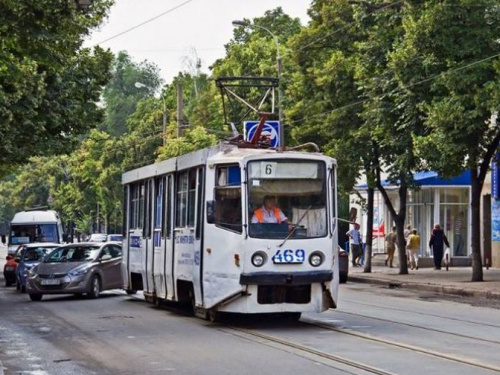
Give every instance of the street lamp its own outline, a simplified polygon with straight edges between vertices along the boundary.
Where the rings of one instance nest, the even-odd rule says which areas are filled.
[[[163,146],[165,146],[166,140],[165,136],[166,130],[166,100],[163,96],[162,101],[163,99],[163,130],[162,134],[163,140]],[[134,86],[137,88],[146,88],[149,90],[155,91],[155,89],[144,84],[140,82],[135,82]]]
[[[279,128],[279,146],[284,148],[284,128],[282,106],[282,95],[283,97],[282,88],[281,78],[282,72],[282,61],[280,53],[279,42],[277,36],[273,33],[267,28],[262,26],[239,20],[235,20],[231,23],[235,26],[241,26],[245,27],[262,29],[272,36],[273,39],[276,46],[277,64],[278,90],[278,106]]]

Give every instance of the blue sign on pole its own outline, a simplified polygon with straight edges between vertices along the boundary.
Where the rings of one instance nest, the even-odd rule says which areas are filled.
[[[265,121],[261,135],[269,136],[271,141],[271,147],[279,147],[279,121]],[[259,123],[259,121],[245,121],[244,124],[244,134],[245,140],[250,141],[255,133]]]
[[[491,194],[494,199],[498,199],[500,196],[500,187],[499,180],[500,176],[498,164],[499,155],[497,154],[491,163]]]

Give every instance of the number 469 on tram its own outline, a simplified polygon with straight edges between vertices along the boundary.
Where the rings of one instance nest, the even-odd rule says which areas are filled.
[[[125,228],[123,261],[124,289],[130,294],[142,289],[146,298],[152,302],[171,301],[190,303],[196,316],[214,319],[219,312],[238,313],[284,313],[299,319],[301,312],[320,312],[337,306],[339,278],[338,268],[336,204],[336,160],[317,153],[242,148],[226,143],[123,173]]]

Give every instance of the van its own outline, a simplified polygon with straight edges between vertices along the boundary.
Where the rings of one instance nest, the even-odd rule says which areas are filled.
[[[10,224],[10,229],[8,237],[8,254],[14,254],[19,245],[30,243],[40,242],[63,243],[65,239],[63,232],[61,220],[58,213],[52,210],[27,210],[15,214]]]

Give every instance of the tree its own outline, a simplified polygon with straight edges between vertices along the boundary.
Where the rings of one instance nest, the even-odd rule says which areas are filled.
[[[441,1],[427,1],[425,6],[414,7],[404,23],[405,37],[393,59],[394,69],[398,75],[405,77],[412,75],[414,85],[408,85],[407,91],[413,94],[423,87],[429,94],[420,102],[427,131],[415,138],[420,152],[428,161],[430,167],[446,176],[453,176],[469,169],[471,176],[471,237],[473,261],[472,281],[483,281],[480,236],[480,204],[481,192],[490,162],[500,143],[500,128],[497,116],[492,116],[497,112],[500,95],[500,45],[497,40],[500,30],[500,8],[495,0],[459,0],[451,5]]]
[[[86,11],[76,7],[72,1],[27,0],[22,2],[10,0],[0,2],[0,37],[2,41],[0,45],[0,126],[2,137],[0,144],[0,177],[4,175],[15,166],[26,162],[30,156],[66,152],[78,142],[77,136],[98,124],[102,118],[102,111],[97,105],[102,87],[109,78],[109,71],[112,55],[98,46],[92,51],[82,47],[83,39],[102,22],[111,4],[111,0],[95,0]]]
[[[157,88],[162,82],[159,76],[159,68],[155,65],[146,61],[139,63],[135,63],[125,51],[120,51],[113,62],[112,77],[110,81],[106,86],[104,90],[103,96],[106,106],[106,116],[101,128],[103,130],[115,137],[122,135],[127,131],[127,118],[135,111],[137,103],[142,99],[154,94]],[[141,84],[141,88],[136,86],[137,83]]]

